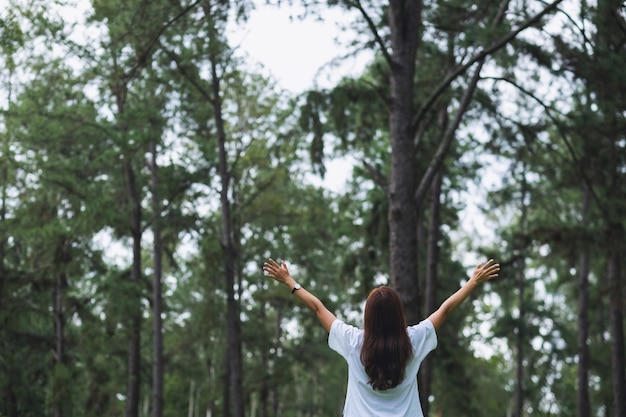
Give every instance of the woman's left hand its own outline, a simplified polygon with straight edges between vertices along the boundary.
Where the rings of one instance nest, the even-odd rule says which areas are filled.
[[[282,260],[280,264],[271,258],[263,264],[264,275],[277,281],[288,286],[293,280],[288,270],[287,264]]]

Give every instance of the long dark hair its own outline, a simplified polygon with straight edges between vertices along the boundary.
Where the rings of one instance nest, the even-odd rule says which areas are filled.
[[[360,356],[370,383],[374,389],[382,391],[396,387],[404,379],[406,366],[413,354],[412,346],[406,330],[406,320],[401,300],[397,292],[390,287],[382,286],[372,290],[367,298],[364,315],[364,336]]]

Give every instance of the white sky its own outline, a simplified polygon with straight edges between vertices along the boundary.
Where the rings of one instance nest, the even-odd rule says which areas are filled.
[[[262,63],[279,82],[282,87],[296,94],[315,86],[329,87],[344,75],[361,72],[371,55],[365,52],[355,59],[346,60],[339,69],[320,71],[323,66],[347,51],[341,44],[351,38],[350,34],[342,32],[340,25],[348,23],[355,16],[336,8],[323,10],[323,21],[312,16],[300,21],[297,16],[303,12],[301,7],[284,4],[279,7],[262,4],[257,4],[256,8],[251,14],[249,21],[241,27],[234,28],[230,36],[231,46],[238,47],[254,61]]]
[[[317,19],[312,16],[302,20],[297,17],[302,14],[302,8],[284,3],[279,7],[267,5],[261,0],[257,0],[256,9],[252,11],[248,21],[238,26],[230,25],[228,36],[232,47],[236,47],[240,55],[246,56],[250,67],[255,69],[255,64],[261,64],[277,82],[278,86],[293,94],[297,94],[314,87],[330,87],[340,80],[342,76],[359,74],[372,57],[372,51],[364,51],[355,58],[345,59],[339,67],[326,67],[331,61],[347,53],[348,49],[344,45],[353,39],[353,34],[342,31],[341,26],[345,26],[357,17],[338,8],[327,9],[323,11],[322,19]],[[327,172],[324,180],[312,174],[307,177],[312,183],[324,186],[333,192],[341,192],[351,174],[353,163],[351,157],[327,160]],[[466,210],[463,222],[475,231],[482,230],[484,219],[474,211]],[[75,6],[64,10],[65,17],[69,11],[78,21],[84,16],[88,8],[87,4],[77,0]],[[468,201],[470,208],[474,205]]]
[[[341,24],[345,25],[355,17],[336,8],[324,11],[323,20],[308,17],[302,20],[296,17],[302,13],[303,8],[293,5],[284,4],[279,7],[262,4],[257,5],[246,24],[232,28],[229,37],[231,45],[247,56],[251,66],[255,63],[261,64],[277,82],[279,86],[295,94],[316,87],[331,87],[344,76],[360,74],[373,54],[366,50],[355,58],[345,59],[339,67],[328,68],[328,64],[349,51],[342,45],[351,39],[351,34],[342,31]],[[318,185],[322,185],[334,192],[342,191],[345,183],[351,174],[353,164],[350,158],[341,158],[327,161],[327,173],[324,179],[310,175],[309,180]]]

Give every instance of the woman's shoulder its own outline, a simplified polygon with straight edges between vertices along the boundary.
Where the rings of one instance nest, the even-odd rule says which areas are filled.
[[[433,324],[430,320],[426,319],[415,325],[407,327],[407,332],[414,347],[421,349],[425,349],[429,351],[435,348],[437,344],[437,335]]]
[[[426,333],[435,332],[434,326],[433,325],[431,321],[427,319],[424,320],[414,325],[408,326],[407,327],[407,332],[411,335],[415,333]]]
[[[332,324],[331,327],[331,331],[332,333],[333,329],[337,332],[350,333],[361,333],[364,331],[363,330],[340,319],[335,319]]]
[[[363,330],[346,323],[341,320],[337,319],[332,323],[329,335],[328,344],[331,349],[337,352],[347,360],[353,356],[358,349],[362,341]]]
[[[357,327],[347,323],[337,318],[331,325],[330,334],[330,338],[338,338],[347,339],[350,344],[356,344],[362,336],[364,330]]]

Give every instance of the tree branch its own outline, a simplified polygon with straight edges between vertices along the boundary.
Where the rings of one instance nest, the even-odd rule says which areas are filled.
[[[362,163],[371,176],[375,183],[387,194],[387,190],[388,186],[387,184],[387,180],[384,176],[379,170],[364,159],[362,159]]]
[[[452,122],[445,131],[442,139],[436,152],[428,166],[419,184],[414,196],[414,204],[419,207],[427,191],[434,176],[441,165],[446,155],[455,136],[456,131],[466,110],[469,105],[479,79],[480,79],[480,72],[485,60],[479,62],[470,82],[463,95],[458,109]]]
[[[609,212],[603,205],[595,190],[591,181],[587,175],[573,146],[570,142],[559,120],[551,114],[553,109],[534,94],[523,87],[511,79],[503,77],[483,77],[482,79],[487,80],[502,81],[511,85],[527,96],[531,98],[544,109],[546,115],[554,125],[558,132],[574,162],[579,167],[580,173],[585,184],[588,187],[591,194],[606,221],[611,223]]]
[[[178,69],[181,75],[189,81],[204,98],[208,101],[212,103],[213,101],[213,97],[209,91],[203,86],[199,82],[200,78],[197,72],[193,75],[188,72],[185,66],[181,64],[180,57],[175,53],[165,48],[163,49],[167,56],[175,62]]]
[[[125,81],[131,80],[134,77],[136,73],[145,63],[152,50],[166,30],[179,20],[201,2],[203,0],[196,0],[183,9],[175,16],[164,24],[160,28],[152,38],[137,59],[135,63],[124,76]]]
[[[373,21],[364,9],[360,1],[361,0],[356,0],[352,1],[348,0],[345,2],[350,6],[354,7],[361,13],[374,37],[376,42],[379,46],[384,57],[389,66],[391,67],[393,62],[391,56],[384,43]]]
[[[431,160],[418,186],[414,196],[415,207],[419,207],[433,179],[443,162],[457,131],[459,125],[466,110],[469,105],[480,78],[480,73],[484,64],[486,55],[476,61],[478,64],[467,87],[464,92],[453,120],[444,132],[443,137],[435,154]],[[509,0],[502,0],[493,21],[493,25],[499,24],[504,18],[508,6]]]
[[[437,99],[450,85],[457,77],[463,73],[473,65],[489,56],[505,46],[520,33],[538,21],[547,14],[554,10],[564,0],[556,0],[536,15],[523,22],[519,27],[502,38],[489,47],[484,49],[464,64],[458,67],[455,71],[451,72],[433,92],[426,102],[420,108],[413,120],[412,127],[414,131],[424,116],[425,113],[430,110],[433,104]]]

